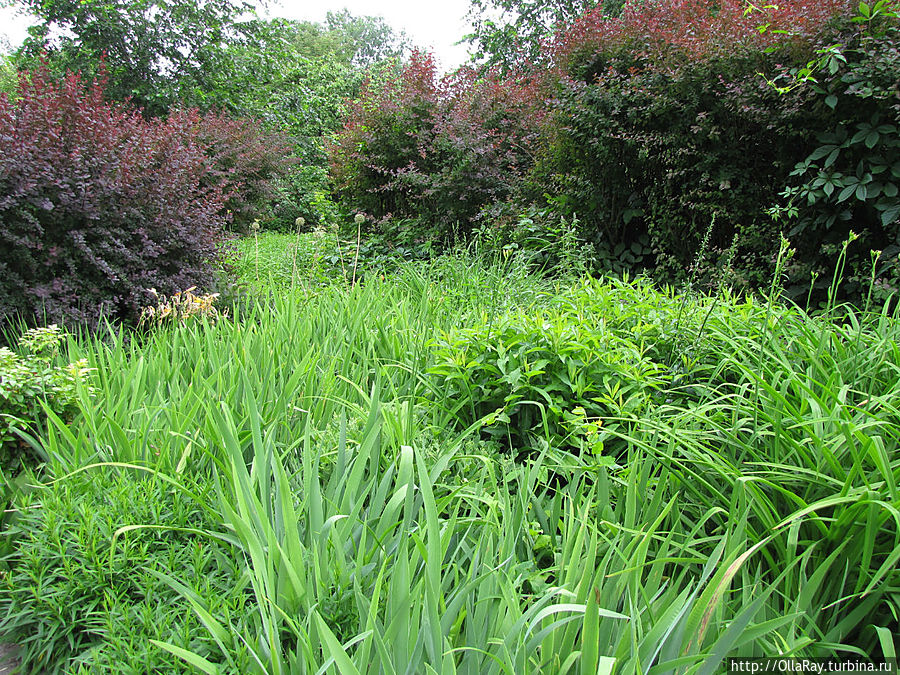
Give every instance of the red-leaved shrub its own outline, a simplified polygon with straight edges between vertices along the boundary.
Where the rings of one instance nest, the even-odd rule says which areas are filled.
[[[171,126],[185,132],[187,141],[201,145],[210,161],[209,170],[203,180],[203,185],[220,187],[226,196],[225,208],[235,229],[244,230],[255,219],[268,217],[275,194],[275,183],[278,178],[284,177],[295,161],[290,141],[285,134],[267,129],[257,120],[246,118],[231,118],[220,112],[201,114],[195,108],[173,112],[169,119]]]
[[[194,139],[190,118],[175,115],[167,121],[145,120],[137,110],[104,101],[102,83],[84,83],[76,73],[54,83],[44,68],[22,78],[16,102],[0,97],[0,323],[18,316],[30,322],[51,321],[95,325],[101,316],[132,319],[149,300],[147,288],[167,294],[208,283],[216,236],[221,230],[226,195],[212,172],[205,146]]]
[[[531,81],[480,74],[468,67],[439,79],[432,56],[416,52],[400,71],[368,84],[359,98],[351,104],[347,121],[329,149],[332,174],[341,197],[352,208],[364,211],[378,220],[392,216],[418,219],[431,230],[422,234],[439,240],[448,238],[452,232],[465,235],[486,205],[508,199],[530,168],[541,119]]]
[[[612,18],[604,14],[602,5],[586,13],[573,24],[559,31],[549,49],[557,66],[571,75],[587,80],[610,67],[636,68],[649,66],[658,71],[672,71],[700,60],[774,49],[783,51],[787,48],[807,49],[833,17],[847,14],[857,3],[852,0],[786,0],[776,3],[763,2],[752,4],[744,0],[660,0],[652,2],[628,2],[619,17]]]

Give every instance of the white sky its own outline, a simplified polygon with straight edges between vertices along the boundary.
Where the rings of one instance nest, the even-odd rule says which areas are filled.
[[[465,18],[469,5],[469,0],[319,0],[312,2],[304,0],[274,0],[269,10],[269,15],[301,20],[323,21],[328,11],[339,11],[344,8],[358,16],[382,16],[390,26],[396,30],[405,32],[415,45],[432,50],[437,57],[442,69],[448,70],[463,63],[467,57],[466,45],[454,46],[469,29]],[[16,47],[25,39],[29,19],[18,15],[13,8],[0,8],[0,52],[6,51],[8,46]]]

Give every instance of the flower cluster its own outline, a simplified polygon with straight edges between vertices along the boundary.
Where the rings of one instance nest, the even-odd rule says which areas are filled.
[[[219,296],[218,293],[198,295],[193,293],[197,288],[193,287],[183,291],[176,292],[170,297],[159,294],[154,288],[147,291],[156,298],[156,306],[146,306],[141,313],[139,325],[148,324],[154,326],[158,326],[175,324],[184,325],[193,320],[202,319],[214,320],[228,315],[226,310],[221,312],[213,305]]]

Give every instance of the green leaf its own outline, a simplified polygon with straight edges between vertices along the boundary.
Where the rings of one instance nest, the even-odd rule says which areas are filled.
[[[316,621],[317,627],[325,643],[325,651],[334,661],[342,675],[360,675],[360,673],[353,663],[343,647],[322,617],[314,609],[313,614]]]
[[[897,658],[893,635],[891,630],[885,627],[875,626],[874,628],[877,634],[882,651],[885,658],[893,659]]]
[[[897,220],[900,215],[900,204],[898,204],[882,212],[881,217],[881,221],[883,226],[887,226]]]
[[[844,202],[852,196],[856,190],[857,186],[855,183],[844,188],[839,194],[837,200],[838,203]]]
[[[872,131],[871,125],[867,124],[859,124],[859,129],[853,136],[850,140],[850,144],[855,144],[863,141]]]
[[[811,155],[807,158],[807,162],[815,161],[824,157],[835,150],[837,146],[830,144],[821,146],[811,153]]]
[[[865,137],[865,144],[867,148],[871,149],[875,147],[878,143],[880,139],[880,135],[877,130],[873,130]]]
[[[194,653],[180,647],[153,639],[149,639],[152,644],[165,650],[180,658],[208,675],[219,675],[221,671],[217,665]]]
[[[587,602],[583,622],[581,641],[581,649],[582,653],[581,662],[581,669],[582,675],[595,675],[598,667],[599,653],[599,592],[591,587],[588,591]]]

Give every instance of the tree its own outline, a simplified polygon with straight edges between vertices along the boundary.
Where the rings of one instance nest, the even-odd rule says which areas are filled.
[[[223,60],[204,89],[191,92],[190,99],[205,108],[221,108],[234,115],[258,117],[268,124],[290,132],[294,145],[293,151],[299,162],[278,189],[279,201],[274,214],[277,227],[293,227],[296,216],[303,216],[311,226],[320,218],[328,185],[323,139],[339,127],[345,102],[358,96],[367,77],[383,70],[390,70],[406,50],[406,39],[392,30],[381,18],[355,17],[346,12],[329,15],[324,24],[284,20],[254,20],[249,27],[256,39],[252,42],[232,42],[225,51]]]
[[[15,96],[18,79],[15,66],[11,58],[7,55],[0,55],[0,94],[4,94],[8,96]]]
[[[68,70],[94,75],[104,62],[108,96],[117,100],[130,99],[150,116],[164,113],[186,92],[206,89],[212,75],[222,64],[228,45],[251,39],[255,6],[248,0],[15,0],[14,4],[37,17],[38,23],[29,30],[30,35],[18,54],[22,65],[43,57],[59,75]]]
[[[409,52],[410,43],[404,32],[396,33],[381,17],[363,16],[353,16],[345,9],[340,12],[327,12],[325,24],[326,34],[335,44],[335,54],[348,65],[365,68],[393,59],[399,59]]]
[[[542,43],[552,36],[558,26],[570,24],[585,12],[601,4],[609,15],[615,16],[621,11],[624,0],[565,0],[472,0],[468,16],[474,29],[464,39],[476,47],[475,59],[488,67],[499,66],[506,70],[522,66],[523,62],[534,63],[540,60]]]

